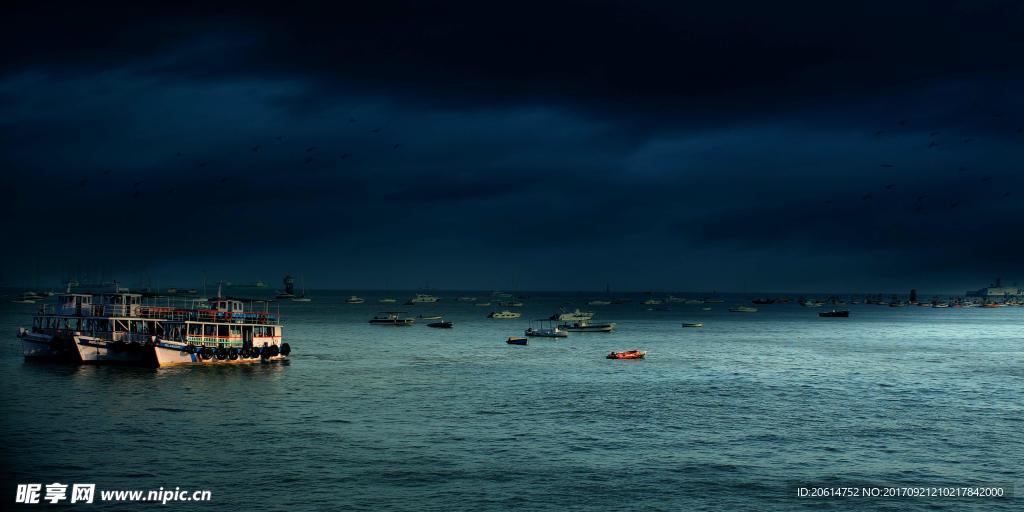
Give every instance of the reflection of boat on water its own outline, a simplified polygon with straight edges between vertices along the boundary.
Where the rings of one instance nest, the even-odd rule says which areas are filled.
[[[493,312],[489,313],[487,317],[494,319],[517,319],[521,317],[523,313],[504,310],[503,311]]]
[[[574,322],[561,324],[557,327],[563,330],[573,332],[611,332],[615,329],[616,324],[612,322],[596,323],[590,323],[586,320],[578,320]]]
[[[638,350],[630,350],[632,351],[617,352],[613,352],[609,353],[606,357],[608,359],[641,359],[645,357],[647,352]]]
[[[400,315],[404,312],[381,312],[374,316],[369,322],[370,324],[379,325],[404,326],[410,326],[415,323],[415,319],[411,318],[402,318]]]

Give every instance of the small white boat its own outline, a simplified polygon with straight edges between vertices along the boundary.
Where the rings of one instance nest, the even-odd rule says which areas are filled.
[[[392,304],[397,302],[397,300],[393,298],[387,297],[385,297],[380,299],[379,298],[378,302],[384,304]]]
[[[578,308],[571,312],[562,311],[551,316],[548,320],[563,321],[578,321],[582,320],[584,321],[592,319],[595,313],[591,312],[581,311]]]
[[[443,319],[443,316],[439,315],[426,316],[422,315],[418,315],[417,319],[426,320],[439,320]]]
[[[291,299],[292,301],[297,302],[311,302],[311,298],[304,296],[306,295],[300,295],[302,296],[295,297]]]
[[[348,304],[362,304],[366,301],[363,298],[353,295],[348,298],[344,301]]]
[[[683,324],[682,322],[682,327],[687,328],[701,328],[705,325],[701,322],[684,322]]]
[[[588,301],[587,305],[598,306],[610,305],[612,301],[606,300],[591,300],[589,301]]]
[[[709,307],[706,306],[701,308],[702,311],[711,311],[712,309],[713,308]]]
[[[516,319],[521,318],[522,314],[523,313],[506,310],[495,312],[489,313],[487,317],[494,319]]]
[[[663,304],[663,300],[654,298],[650,298],[646,300],[641,304],[648,305],[658,305]]]
[[[379,325],[404,326],[410,326],[415,323],[415,319],[409,318],[403,318],[400,316],[403,312],[383,312],[374,316],[369,322],[370,324]]]
[[[413,305],[423,303],[437,303],[440,299],[434,296],[427,294],[416,294],[413,298],[409,299],[406,303],[406,305]]]
[[[738,307],[729,308],[729,312],[746,313],[753,313],[758,311],[758,309],[753,307],[747,306],[736,306]]]
[[[491,304],[490,302],[486,302],[484,303],[478,303],[474,305],[482,307],[487,307],[491,306]]]
[[[464,302],[475,302],[477,299],[477,297],[463,296],[457,298],[457,301]]]

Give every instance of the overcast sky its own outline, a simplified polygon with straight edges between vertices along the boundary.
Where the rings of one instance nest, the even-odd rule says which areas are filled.
[[[205,270],[211,280],[279,282],[284,273],[304,276],[309,288],[593,289],[763,291],[961,291],[986,285],[996,277],[1024,281],[1024,3],[987,1],[829,2],[516,2],[338,2],[331,10],[294,3],[242,4],[236,7],[102,8],[90,5],[4,7],[0,45],[0,158],[4,195],[0,219],[4,240],[0,284],[53,285],[64,276],[115,276],[134,285],[197,286]]]

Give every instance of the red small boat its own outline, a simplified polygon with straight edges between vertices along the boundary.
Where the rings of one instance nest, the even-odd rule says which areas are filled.
[[[631,351],[617,352],[613,352],[609,353],[606,357],[608,359],[640,359],[645,357],[646,351],[632,350]]]

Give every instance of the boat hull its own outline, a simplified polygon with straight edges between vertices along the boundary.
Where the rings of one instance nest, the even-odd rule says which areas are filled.
[[[73,342],[79,362],[85,364],[115,364],[145,366],[152,366],[154,362],[154,356],[151,346],[138,343],[121,343],[90,336],[77,335],[73,337]]]
[[[190,345],[159,341],[152,347],[156,366],[161,367],[192,365],[220,365],[253,364],[268,362],[277,362],[287,360],[288,356],[280,353],[274,356],[264,357],[238,357],[234,359],[226,358],[208,357],[199,352],[189,349]]]
[[[75,362],[79,359],[70,340],[45,334],[34,333],[22,330],[18,336],[22,344],[23,355],[26,360]]]

